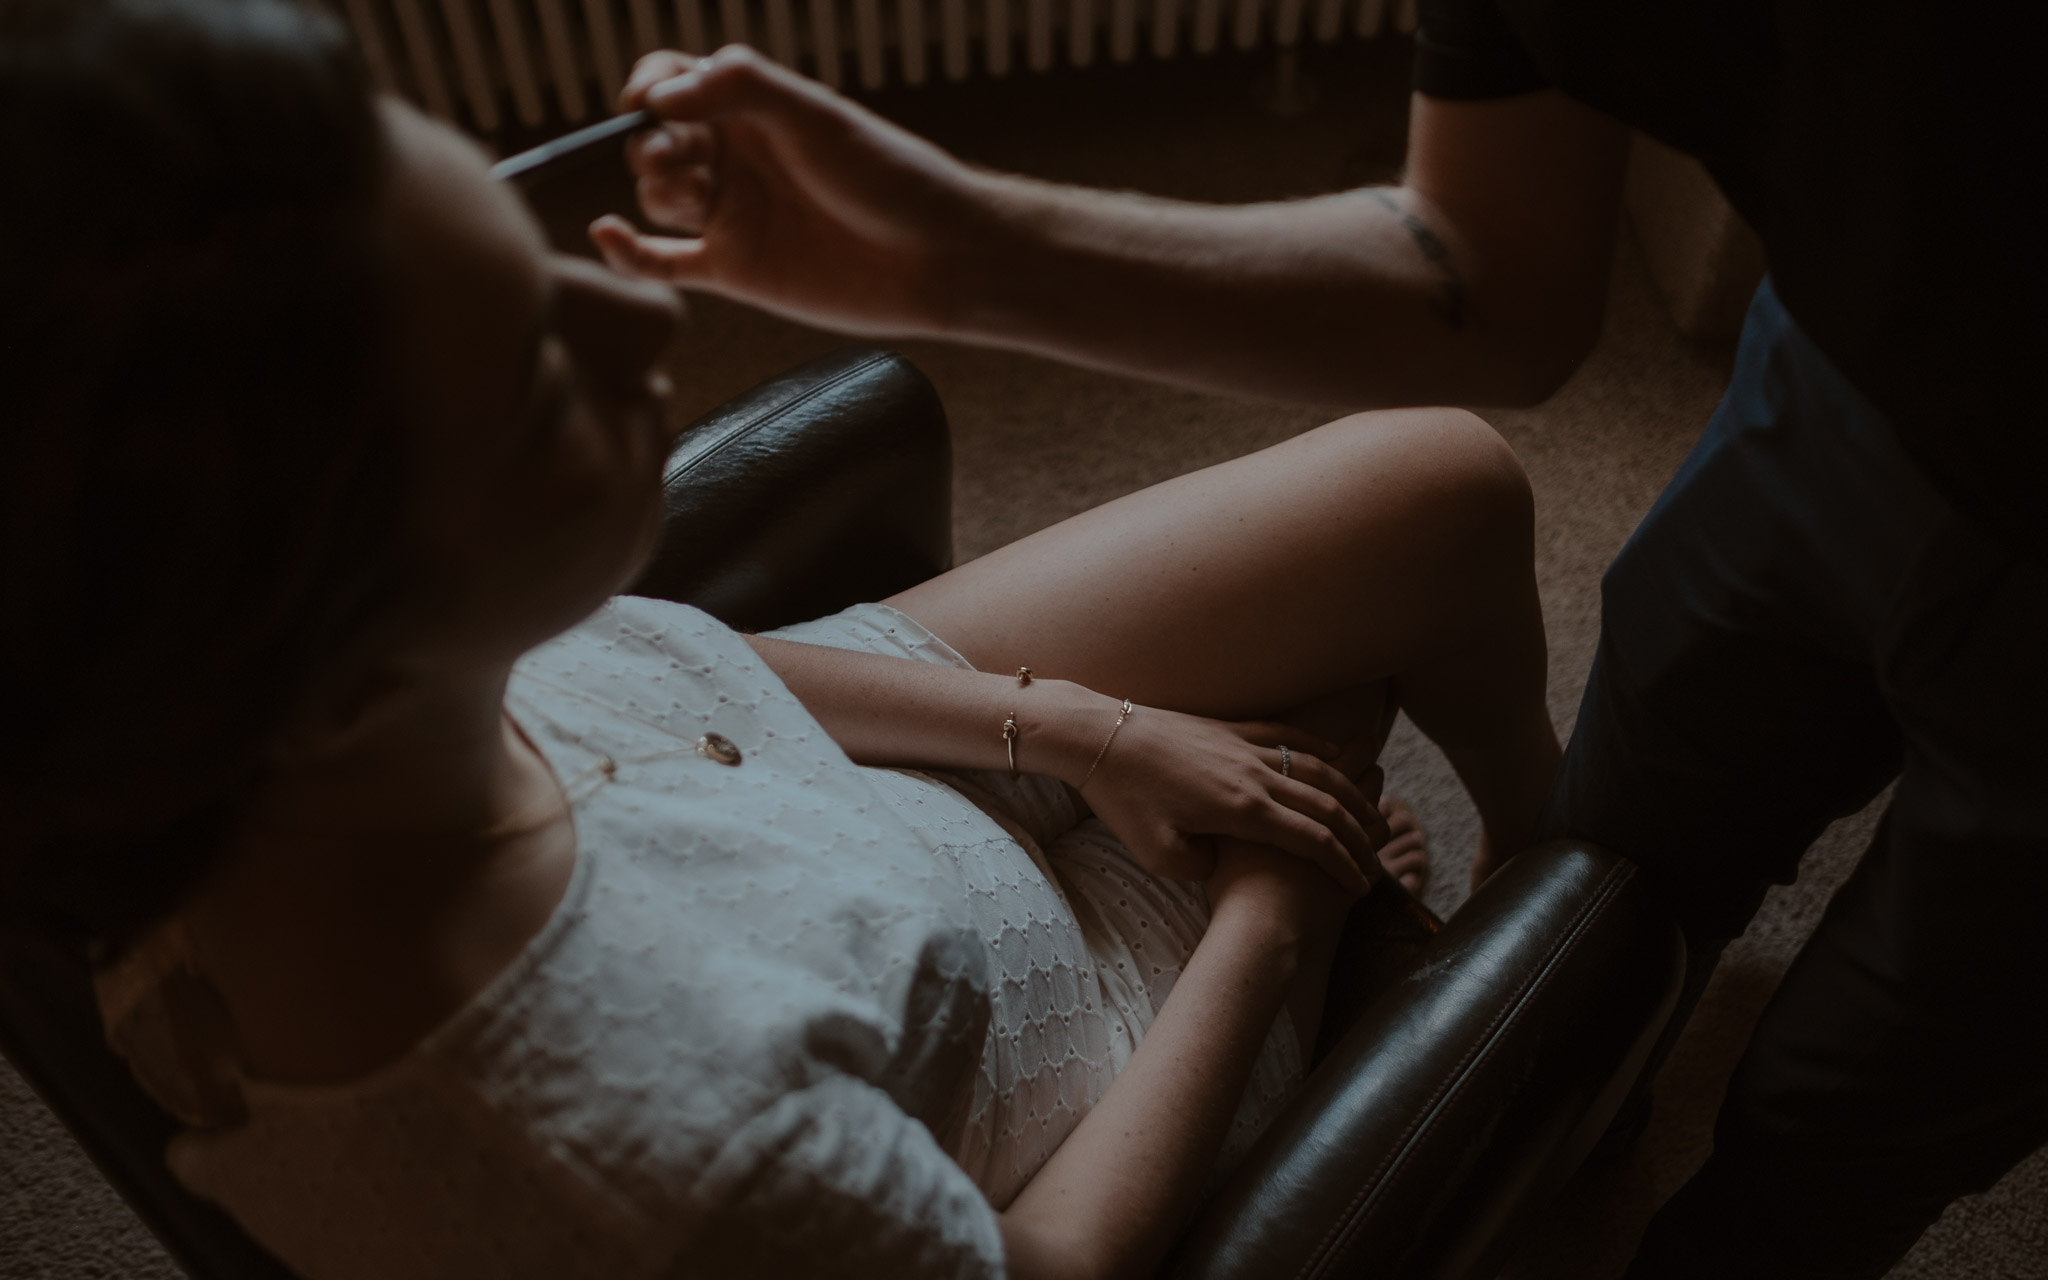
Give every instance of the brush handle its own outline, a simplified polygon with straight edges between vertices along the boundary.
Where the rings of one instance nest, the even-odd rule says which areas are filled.
[[[623,135],[653,123],[653,116],[642,110],[615,117],[570,133],[537,147],[501,160],[491,168],[491,177],[500,181],[528,182],[534,180],[541,171]]]

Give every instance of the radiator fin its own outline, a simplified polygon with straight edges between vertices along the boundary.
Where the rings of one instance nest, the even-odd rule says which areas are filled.
[[[441,10],[454,51],[456,66],[472,118],[486,132],[496,131],[500,123],[496,92],[489,75],[482,48],[467,0],[441,0]]]
[[[797,60],[797,24],[791,0],[765,0],[767,53],[778,61],[793,65]]]
[[[676,0],[676,6],[679,46],[682,51],[700,55],[710,52],[713,47],[707,32],[701,0]]]
[[[400,86],[384,38],[381,22],[369,0],[345,0],[347,17],[355,31],[365,62],[374,82],[380,90],[390,93],[400,92]]]
[[[813,76],[834,89],[842,86],[842,60],[837,25],[837,8],[835,0],[809,0],[812,31]],[[797,59],[793,56],[780,60],[790,65],[796,65]]]
[[[866,89],[878,89],[886,82],[883,53],[884,33],[881,17],[879,0],[854,0],[855,44],[861,86]]]
[[[1273,28],[1274,43],[1283,48],[1291,48],[1300,42],[1303,7],[1303,0],[1280,0]]]
[[[969,72],[969,39],[966,0],[942,0],[941,16],[943,49],[943,68],[948,79],[957,81],[965,79]]]
[[[547,56],[550,79],[561,115],[570,122],[580,122],[588,117],[589,111],[584,92],[584,77],[574,43],[572,28],[562,0],[534,0]]]
[[[1155,0],[1150,21],[1151,42],[1150,47],[1153,56],[1161,61],[1171,59],[1177,53],[1180,30],[1179,0]]]
[[[1007,75],[1010,69],[1011,37],[1010,13],[1008,0],[985,0],[984,11],[985,67],[990,76],[999,77]]]
[[[1096,52],[1095,42],[1096,20],[1093,0],[1071,0],[1069,31],[1069,61],[1075,67],[1084,68],[1093,64]]]
[[[623,87],[626,69],[619,45],[615,11],[611,0],[583,0],[583,7],[599,88],[599,102],[606,109],[616,100]]]
[[[750,36],[746,0],[720,0],[721,29],[719,39],[720,44],[741,43],[752,43]]]
[[[414,92],[425,108],[434,114],[445,117],[452,116],[454,111],[442,71],[442,60],[434,46],[431,32],[418,0],[394,0],[400,33],[406,48]]]
[[[499,57],[511,90],[515,110],[521,123],[529,127],[541,124],[546,118],[540,87],[541,81],[529,50],[528,32],[522,9],[512,0],[490,0],[494,31],[498,42]]]
[[[1026,65],[1033,72],[1044,72],[1052,67],[1054,49],[1053,32],[1053,14],[1051,0],[1028,0]]]
[[[913,86],[924,84],[927,78],[927,42],[923,0],[899,0],[898,47],[902,55],[903,76],[906,83]]]
[[[1320,42],[1327,43],[1335,41],[1341,33],[1343,12],[1343,0],[1318,0],[1314,30],[1316,39]]]
[[[1249,50],[1257,46],[1260,31],[1259,27],[1260,11],[1259,0],[1237,0],[1236,19],[1233,30],[1233,42],[1239,50]]]
[[[633,24],[635,58],[662,48],[665,43],[654,0],[631,0],[631,12]]]

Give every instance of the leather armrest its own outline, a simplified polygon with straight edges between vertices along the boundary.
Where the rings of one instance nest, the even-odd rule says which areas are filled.
[[[850,348],[811,361],[722,406],[686,430],[666,465],[667,513],[660,547],[629,592],[691,603],[741,630],[760,630],[828,614],[855,602],[885,598],[951,567],[951,440],[942,406],[928,380],[901,356],[870,348]]]
[[[1210,1201],[1164,1270],[1179,1280],[1360,1275],[1441,1279],[1491,1277],[1531,1219],[1585,1157],[1625,1099],[1676,1003],[1684,968],[1683,944],[1673,915],[1630,862],[1587,844],[1560,842],[1521,854],[1482,888],[1439,932],[1418,947],[1408,972],[1368,1006],[1313,1070],[1301,1093]]]

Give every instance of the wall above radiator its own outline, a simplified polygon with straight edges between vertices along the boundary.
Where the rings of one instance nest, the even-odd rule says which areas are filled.
[[[1159,59],[1208,54],[1228,43],[1238,49],[1372,37],[1385,28],[1413,30],[1416,0],[326,0],[348,16],[379,84],[487,135],[510,125],[571,124],[607,114],[635,58],[663,46],[701,52],[741,41],[834,87],[882,88],[894,81],[917,86],[937,74],[952,79],[1132,60],[1141,54]]]

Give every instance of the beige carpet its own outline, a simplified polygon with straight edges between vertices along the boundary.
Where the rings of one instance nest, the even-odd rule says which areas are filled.
[[[1223,202],[1305,194],[1388,176],[1399,164],[1405,97],[1405,49],[1390,39],[1309,66],[1319,96],[1307,113],[1284,118],[1269,113],[1271,62],[1263,58],[1110,70],[1032,82],[890,97],[882,105],[921,130],[988,165],[1056,178]],[[1329,417],[1328,411],[1186,393],[1009,355],[919,343],[902,346],[936,381],[951,414],[956,444],[956,546],[962,560],[1135,488],[1284,439]],[[1727,352],[1690,348],[1674,334],[1629,243],[1619,250],[1608,329],[1594,357],[1564,391],[1539,409],[1487,415],[1519,451],[1538,493],[1540,574],[1551,642],[1552,706],[1561,730],[1568,730],[1596,634],[1598,574],[1675,467],[1713,407],[1727,373]],[[1868,813],[1832,829],[1809,857],[1800,884],[1775,892],[1747,936],[1731,950],[1660,1082],[1651,1130],[1623,1157],[1583,1175],[1509,1274],[1523,1280],[1599,1280],[1618,1275],[1649,1212],[1704,1156],[1714,1104],[1751,1022],[1868,835],[1874,817]],[[0,1277],[157,1277],[178,1273],[13,1075],[0,1067]],[[1987,1194],[1956,1205],[1893,1274],[1897,1280],[2048,1280],[2048,1155],[2036,1155]],[[840,341],[722,303],[701,302],[676,370],[686,408],[701,409]],[[1428,897],[1440,912],[1456,909],[1477,825],[1442,759],[1403,724],[1388,750],[1389,785],[1411,799],[1433,830],[1441,869]],[[617,197],[618,184],[598,174],[563,194],[552,221],[567,228]]]

